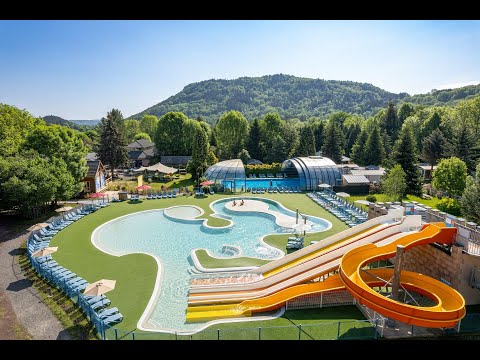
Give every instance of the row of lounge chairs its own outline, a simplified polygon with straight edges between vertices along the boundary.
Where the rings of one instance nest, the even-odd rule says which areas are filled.
[[[207,195],[207,192],[202,189],[198,190],[195,191],[195,196],[198,197],[202,197]],[[213,195],[216,193],[214,191],[211,187],[208,192],[208,194]]]
[[[287,174],[285,173],[278,173],[275,175],[271,173],[266,174],[260,173],[262,174],[258,174],[258,177],[259,178],[287,178]],[[249,174],[249,178],[255,179],[257,176],[256,174]]]
[[[107,308],[112,302],[103,295],[100,297],[88,297],[81,294],[88,284],[86,280],[60,265],[49,255],[41,257],[33,257],[32,254],[36,251],[49,246],[51,240],[53,236],[74,222],[95,211],[103,206],[92,205],[85,205],[83,208],[64,215],[63,219],[51,223],[46,227],[31,233],[27,240],[27,255],[32,266],[40,276],[53,286],[57,287],[80,306],[90,319],[100,333],[103,335],[105,330],[123,320],[123,316],[116,307],[112,308]]]
[[[172,191],[164,191],[162,192],[160,191],[157,193],[154,192],[148,193],[147,198],[149,200],[153,199],[172,198],[176,198],[178,194],[176,189]]]
[[[251,191],[254,194],[262,194],[267,192],[270,193],[301,193],[302,191],[300,187],[291,187],[281,186],[279,187],[259,188],[247,188],[247,192]]]
[[[293,237],[289,237],[287,242],[286,249],[299,249],[303,248],[304,244],[304,237],[302,236],[291,236]]]
[[[328,191],[330,192],[325,191],[321,192],[313,192],[307,194],[312,200],[327,210],[351,227],[358,225],[364,222],[368,219],[368,214],[360,209],[348,203],[342,198],[338,197],[334,192]]]

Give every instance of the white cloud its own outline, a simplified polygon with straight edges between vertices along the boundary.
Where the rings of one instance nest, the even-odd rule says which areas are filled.
[[[453,83],[442,85],[435,87],[437,90],[450,89],[458,88],[471,85],[476,85],[480,83],[480,81],[470,81],[466,82]]]

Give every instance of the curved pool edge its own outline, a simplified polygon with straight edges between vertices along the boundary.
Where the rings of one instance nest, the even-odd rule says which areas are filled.
[[[196,248],[191,250],[191,254],[190,255],[195,265],[196,269],[204,273],[226,272],[239,271],[243,271],[254,270],[258,268],[259,266],[236,267],[222,268],[206,268],[202,266],[196,254],[196,251],[201,250],[206,251],[209,256],[216,259],[223,260],[233,259],[245,256],[237,255],[226,258],[216,256],[210,253],[209,249],[200,248]],[[249,257],[248,258],[257,259],[259,258]]]

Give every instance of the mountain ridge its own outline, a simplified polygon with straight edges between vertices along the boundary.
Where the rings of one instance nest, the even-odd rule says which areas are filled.
[[[305,120],[311,117],[325,118],[333,112],[340,111],[359,114],[365,116],[370,116],[386,106],[389,101],[397,103],[406,101],[423,105],[438,105],[453,104],[457,101],[480,94],[480,85],[471,85],[455,89],[433,90],[426,94],[410,95],[406,92],[396,93],[389,92],[371,84],[351,81],[314,79],[281,74],[258,77],[242,77],[230,80],[222,79],[210,79],[186,85],[180,92],[148,108],[141,112],[128,117],[128,119],[139,119],[145,114],[155,115],[159,117],[169,111],[181,111],[191,118],[200,117],[211,123],[215,123],[225,111],[237,110],[243,113],[249,121],[261,117],[270,112],[278,112],[282,118],[297,118]]]

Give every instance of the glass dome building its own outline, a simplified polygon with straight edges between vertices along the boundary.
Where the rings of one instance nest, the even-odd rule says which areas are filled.
[[[289,159],[283,162],[282,165],[281,171],[287,174],[289,178],[299,178],[299,186],[304,190],[318,190],[318,184],[325,183],[334,186],[342,186],[342,176],[335,163],[329,158],[318,156],[312,156],[308,157],[300,157]]]
[[[213,181],[217,185],[219,185],[231,190],[232,192],[239,191],[246,188],[246,176],[245,169],[243,163],[241,159],[231,159],[229,160],[221,161],[209,167],[204,174],[207,179]]]

